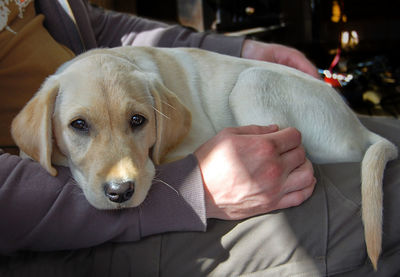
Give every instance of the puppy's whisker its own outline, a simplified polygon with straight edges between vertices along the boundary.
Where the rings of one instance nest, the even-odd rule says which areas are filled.
[[[176,110],[176,108],[170,104],[164,101],[161,102],[166,105],[175,110]]]
[[[152,108],[162,116],[168,119],[170,119],[170,118],[154,107]]]
[[[154,180],[161,183],[165,185],[172,190],[179,196],[180,194],[177,190],[170,185],[164,181],[160,179],[156,178],[154,178]]]

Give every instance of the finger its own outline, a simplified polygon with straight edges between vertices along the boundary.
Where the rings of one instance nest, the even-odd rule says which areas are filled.
[[[254,125],[250,125],[242,126],[227,128],[228,131],[234,134],[241,135],[258,135],[269,134],[275,132],[277,132],[279,129],[278,125],[274,124],[266,126]]]
[[[297,129],[290,127],[289,127],[270,134],[269,133],[268,138],[272,140],[277,149],[276,150],[281,154],[293,149],[301,145],[301,134]]]
[[[321,79],[321,75],[319,74],[318,70],[312,63],[308,62],[308,63],[306,62],[305,64],[301,66],[303,72],[304,72],[316,78],[317,79]]]
[[[316,67],[304,56],[305,55],[300,54],[296,57],[294,54],[292,58],[292,59],[287,62],[290,67],[293,67],[318,79],[320,79],[321,78]]]
[[[288,176],[294,170],[298,168],[306,162],[306,156],[304,148],[300,146],[286,152],[281,155],[281,160],[282,164],[285,169],[285,172]]]
[[[316,185],[311,185],[301,190],[291,192],[283,196],[277,205],[277,209],[284,209],[301,205],[301,204],[309,198],[312,194],[314,190],[315,186]]]
[[[291,67],[295,68],[316,78],[319,79],[321,78],[316,67],[313,64],[304,54],[296,49],[292,48],[286,48],[286,52],[284,56],[281,51],[276,51],[274,52],[277,62],[288,66]]]
[[[308,160],[305,164],[297,169],[290,175],[290,179],[287,180],[287,184],[291,184],[285,188],[287,191],[279,201],[277,204],[277,209],[282,209],[297,206],[301,204],[311,196],[314,190],[316,183],[316,179],[313,175],[312,165]]]
[[[305,62],[303,62],[298,64],[297,69],[314,77],[317,79],[321,79],[321,78],[316,67],[313,64]]]
[[[288,175],[286,180],[282,188],[282,189],[286,195],[287,194],[293,192],[300,191],[310,186],[316,185],[315,184],[316,180],[314,176],[314,172],[313,167],[310,161],[306,159],[306,161],[300,166],[294,170]]]

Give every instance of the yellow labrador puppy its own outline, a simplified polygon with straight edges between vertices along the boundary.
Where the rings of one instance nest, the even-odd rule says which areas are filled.
[[[349,162],[362,161],[362,215],[368,253],[375,267],[381,247],[382,201],[382,182],[384,167],[388,161],[397,157],[397,149],[392,143],[366,129],[333,89],[322,82],[296,70],[281,65],[235,58],[194,49],[122,48],[94,50],[80,56],[65,65],[54,75],[48,78],[40,90],[13,121],[12,128],[13,137],[22,151],[39,162],[53,175],[58,174],[52,164],[68,166],[90,203],[100,209],[110,209],[138,206],[145,198],[155,174],[154,164],[185,156],[225,127],[252,124],[266,125],[276,123],[282,128],[293,126],[302,132],[304,145],[309,158],[315,163]]]

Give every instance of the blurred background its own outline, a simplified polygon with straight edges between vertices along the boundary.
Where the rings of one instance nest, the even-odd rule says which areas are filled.
[[[400,41],[400,1],[394,0],[247,0],[93,0],[93,2],[106,8],[135,14],[139,16],[160,20],[173,24],[178,23],[198,30],[233,35],[244,35],[260,41],[281,43],[300,49],[313,61],[320,70],[322,78],[340,91],[351,107],[359,113],[399,117],[400,111],[400,55],[399,51]]]

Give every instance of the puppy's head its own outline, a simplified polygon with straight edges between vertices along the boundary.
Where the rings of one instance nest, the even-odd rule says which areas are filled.
[[[143,202],[151,185],[155,172],[154,164],[160,163],[164,155],[186,135],[190,126],[190,114],[177,97],[149,74],[141,72],[136,66],[126,59],[105,53],[95,53],[71,62],[62,72],[48,78],[40,90],[16,117],[12,124],[12,135],[17,144],[24,153],[36,160],[52,175],[56,175],[57,171],[52,164],[69,166],[74,178],[81,187],[88,201],[94,206],[100,209],[110,209],[136,206]]]

